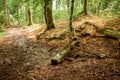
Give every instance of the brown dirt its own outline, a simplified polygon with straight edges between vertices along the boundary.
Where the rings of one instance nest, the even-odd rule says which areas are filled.
[[[69,42],[66,34],[66,38],[62,40],[56,39],[50,40],[46,40],[46,38],[57,36],[65,32],[68,26],[68,22],[66,21],[60,22],[55,22],[56,28],[55,30],[51,30],[46,32],[43,37],[39,40],[35,40],[35,36],[44,30],[44,25],[38,25],[36,24],[28,27],[16,28],[10,28],[5,31],[5,35],[4,37],[0,39],[0,80],[119,80],[120,78],[120,43],[116,39],[101,37],[94,36],[88,35],[90,36],[79,37],[78,44],[66,57],[60,64],[56,65],[51,65],[50,61],[52,56],[54,55]],[[80,27],[85,21],[88,21],[97,25],[100,27],[110,28],[119,31],[120,27],[120,19],[104,20],[100,18],[92,16],[88,16],[90,17],[85,17],[79,20],[73,22],[73,24],[75,29]],[[99,58],[101,57],[97,56],[101,54],[105,54],[107,56],[104,58]]]

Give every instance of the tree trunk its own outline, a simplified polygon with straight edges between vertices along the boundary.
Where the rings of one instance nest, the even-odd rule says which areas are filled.
[[[31,11],[29,8],[27,12],[28,16],[28,22],[29,20],[28,26],[33,24],[32,20],[32,16]]]
[[[4,17],[4,21],[6,26],[10,26],[10,20],[8,11],[7,7],[6,0],[3,0],[3,5]]]
[[[54,65],[56,65],[60,63],[68,53],[71,49],[71,47],[72,49],[77,42],[77,39],[75,37],[72,41],[71,39],[71,43],[70,41],[69,44],[66,45],[63,49],[59,51],[59,53],[54,56],[51,60],[51,63]]]
[[[63,5],[64,11],[67,11],[67,2],[68,1],[64,0],[63,4],[64,6]]]
[[[52,0],[44,0],[45,5],[44,8],[45,19],[46,25],[47,26],[46,30],[51,30],[49,29],[55,28],[53,21],[52,12]]]
[[[101,3],[99,1],[98,6],[97,16],[98,14],[99,16],[100,6],[101,8]]]
[[[17,8],[17,17],[18,25],[21,25],[20,19],[20,15],[19,10],[20,6],[19,8],[20,5],[18,5]],[[19,4],[19,3],[18,2],[18,4]]]
[[[28,22],[28,26],[33,24],[32,17],[31,9],[29,8],[31,8],[30,1],[31,0],[28,0],[27,5],[27,10]]]
[[[84,14],[87,15],[88,14],[87,11],[87,0],[84,0]]]
[[[69,28],[70,34],[69,38],[72,39],[72,38],[74,34],[73,34],[72,21],[73,14],[74,6],[74,0],[72,0],[71,5],[71,11],[69,24]]]
[[[45,22],[44,15],[44,10],[43,5],[44,7],[44,1],[42,1],[41,4],[42,9],[41,10],[41,14],[40,19],[41,17],[41,23],[44,23]]]
[[[67,6],[68,14],[70,11],[69,9],[70,5],[70,0],[67,0]]]

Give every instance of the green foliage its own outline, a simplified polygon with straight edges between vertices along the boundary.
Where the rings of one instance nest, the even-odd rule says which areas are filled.
[[[36,10],[33,11],[33,20],[35,23],[39,23],[43,21],[42,20],[41,17],[43,13],[42,12],[38,6],[36,9]]]
[[[88,14],[98,15],[104,17],[116,17],[120,15],[120,0],[88,0],[88,6],[87,11],[88,9]],[[28,4],[28,0],[6,0],[7,4],[7,7],[9,11],[11,23],[14,25],[14,24],[17,25],[18,23],[19,22],[24,25],[25,25],[29,22],[27,22],[26,11]],[[55,20],[69,20],[70,14],[71,0],[51,0],[53,1],[53,4],[51,3],[49,3],[53,5],[53,18]],[[41,23],[44,17],[44,0],[29,0],[30,2],[32,14],[33,22],[36,23]],[[84,9],[84,0],[75,0],[75,4],[73,18],[75,18],[82,17],[78,14],[84,10],[83,7]],[[4,22],[4,16],[3,12],[2,1],[0,1],[0,24],[3,24]],[[66,10],[65,8],[66,6]]]
[[[73,18],[79,18],[80,16],[80,11],[78,7],[77,7],[74,9]]]
[[[109,3],[108,7],[111,12],[115,12],[119,11],[120,5],[120,0],[113,0],[115,1],[111,1],[111,3]]]
[[[3,37],[4,36],[4,32],[0,31],[0,37]]]
[[[67,11],[62,10],[60,11],[53,11],[53,19],[56,20],[68,20],[69,19],[69,15]]]

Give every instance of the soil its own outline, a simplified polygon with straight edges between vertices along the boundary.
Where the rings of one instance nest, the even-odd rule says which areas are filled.
[[[77,36],[78,38],[78,43],[76,47],[74,48],[69,53],[61,63],[57,65],[52,65],[51,63],[51,59],[54,55],[58,53],[60,49],[62,49],[69,42],[67,32],[66,34],[68,27],[68,21],[57,21],[56,23],[55,21],[56,29],[51,30],[44,33],[40,39],[41,40],[36,40],[36,35],[37,35],[43,32],[44,30],[45,25],[43,25],[35,24],[30,26],[16,27],[13,28],[11,27],[5,30],[5,32],[4,36],[0,38],[0,80],[120,80],[120,44],[118,40],[113,38],[102,37],[98,36],[92,36],[99,33],[95,32],[94,33],[96,34],[84,36]],[[99,27],[112,29],[118,31],[120,31],[120,19],[102,19],[98,17],[92,16],[88,16],[90,17],[86,17],[73,21],[73,25],[74,29],[78,29],[81,25],[82,26],[85,21],[91,22]],[[62,35],[60,34],[65,34],[65,38],[61,39],[54,38],[56,37]],[[100,55],[103,55],[104,53],[105,57],[101,58]],[[91,26],[87,24],[83,26]],[[53,38],[54,39],[49,39],[49,38]],[[75,35],[77,35],[76,32]]]

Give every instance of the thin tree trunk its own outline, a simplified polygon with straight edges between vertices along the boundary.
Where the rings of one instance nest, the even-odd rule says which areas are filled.
[[[71,7],[71,11],[70,18],[69,29],[70,27],[70,32],[72,32],[72,19],[74,7],[74,0],[72,0]]]
[[[30,2],[30,0],[29,0],[27,4],[29,5],[27,5],[27,9],[28,21],[29,21],[28,25],[32,25],[33,23],[32,19],[32,15],[30,7],[31,7]]]
[[[10,13],[7,7],[7,15],[8,21],[8,25],[12,25],[10,23]]]
[[[84,0],[84,14],[87,15],[88,14],[87,11],[87,0]]]
[[[3,5],[4,17],[4,21],[6,26],[10,26],[10,20],[8,11],[7,7],[6,0],[3,0]]]
[[[44,10],[42,9],[41,19],[41,23],[44,23],[45,22],[44,15]]]
[[[19,13],[19,5],[17,6],[17,21],[18,21],[18,25],[21,25],[21,23],[19,18],[20,18],[20,15],[19,15],[20,13]],[[19,4],[19,3],[18,3]]]
[[[69,9],[70,5],[70,0],[67,0],[67,6],[68,14],[70,11]]]
[[[71,5],[71,9],[70,18],[69,27],[70,33],[73,32],[72,24],[72,20],[74,7],[74,0],[72,0]]]
[[[67,11],[67,2],[68,1],[64,0],[64,10]]]
[[[98,8],[97,15],[99,15],[100,7],[101,7],[101,3],[99,1]]]
[[[28,14],[28,18],[29,22],[28,25],[32,25],[33,24],[32,20],[32,16],[31,11],[32,10],[28,9],[27,14]]]
[[[83,9],[83,0],[80,0],[79,2],[79,6],[80,12],[84,12]]]
[[[74,7],[74,0],[72,0],[71,3],[71,11],[70,16],[69,29],[69,43],[71,41],[74,36],[72,24],[72,20]]]
[[[55,4],[55,9],[58,10],[58,5],[59,7],[58,0],[56,0],[55,2],[56,6]]]
[[[46,24],[47,26],[47,6],[46,8],[47,4],[47,0],[44,0],[44,13],[45,17],[44,15]]]
[[[44,2],[43,0],[41,5],[42,7],[41,12],[42,10],[41,14],[42,13],[40,17],[41,17],[41,23],[44,23],[45,22],[44,15],[44,10],[43,5],[44,7]]]

